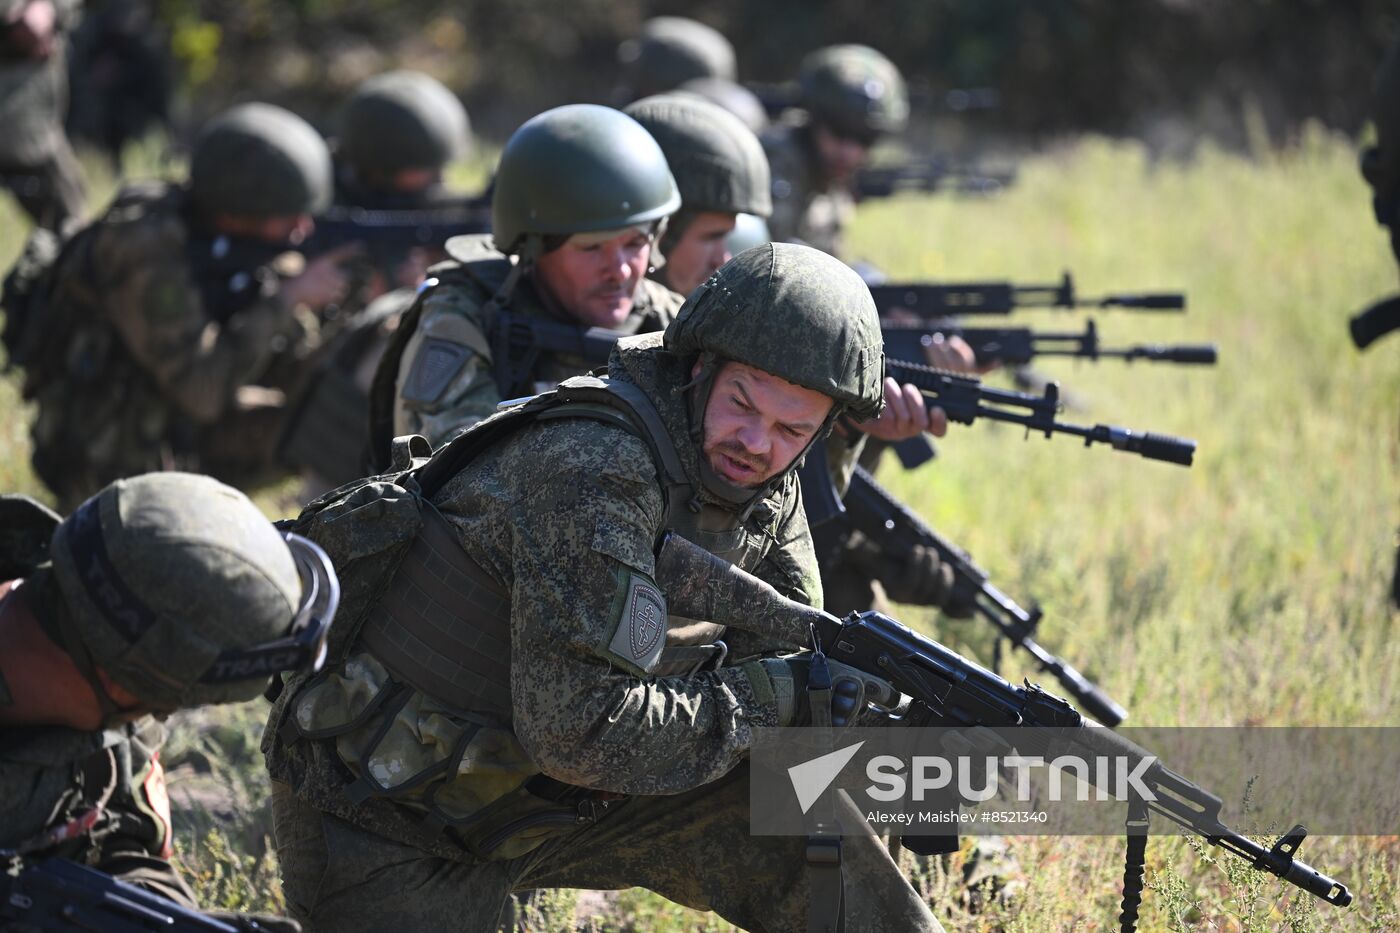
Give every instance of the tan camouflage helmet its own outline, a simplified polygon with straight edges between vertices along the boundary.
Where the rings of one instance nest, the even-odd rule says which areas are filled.
[[[816,120],[842,135],[872,143],[881,134],[901,132],[907,126],[909,107],[904,80],[895,65],[877,50],[863,45],[847,44],[827,47],[810,53],[803,61],[799,73],[801,104]]]
[[[661,147],[680,192],[683,211],[692,214],[705,211],[755,214],[766,218],[772,211],[770,174],[767,157],[757,137],[740,120],[717,105],[694,97],[678,94],[664,94],[645,98],[628,106],[624,111],[644,127]]]
[[[55,530],[50,551],[60,602],[60,641],[111,712],[112,702],[91,672],[95,665],[148,708],[162,712],[207,703],[243,701],[261,694],[276,671],[317,666],[324,657],[325,637],[338,600],[338,584],[325,553],[309,541],[279,532],[243,494],[207,476],[169,472],[118,480],[83,504]]]
[[[362,176],[385,177],[407,169],[439,169],[468,153],[471,137],[468,113],[458,98],[439,81],[421,72],[402,70],[378,75],[363,82],[347,101],[340,116],[338,154]]]
[[[858,274],[834,257],[808,246],[789,243],[769,243],[749,249],[723,266],[691,294],[663,336],[666,348],[680,355],[710,354],[719,359],[742,362],[835,399],[834,416],[847,412],[859,421],[877,416],[883,407],[884,354],[880,322],[870,291]]]
[[[732,45],[718,30],[692,19],[672,16],[650,18],[643,26],[638,38],[624,41],[618,48],[618,57],[625,70],[625,79],[633,99],[673,90],[689,79],[705,77],[736,78],[736,56]]]
[[[282,108],[262,103],[251,103],[234,107],[215,118],[202,130],[193,150],[190,171],[190,190],[195,203],[208,214],[221,213],[260,217],[321,213],[330,203],[332,195],[332,167],[329,151],[320,134],[303,119]]]

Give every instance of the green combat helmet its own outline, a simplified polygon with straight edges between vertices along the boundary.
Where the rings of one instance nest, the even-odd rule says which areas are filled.
[[[493,236],[498,249],[505,254],[539,255],[545,236],[566,236],[579,233],[615,230],[662,221],[679,207],[682,200],[661,148],[640,124],[620,111],[598,105],[580,104],[557,107],[531,118],[511,135],[501,156],[492,203]]]
[[[329,151],[320,134],[301,118],[279,107],[259,102],[236,106],[217,117],[205,127],[195,145],[190,167],[190,190],[196,205],[204,212],[266,217],[321,213],[329,204],[332,196],[332,169]]]
[[[469,118],[459,99],[441,83],[424,73],[404,70],[378,75],[363,82],[349,98],[340,116],[338,153],[362,177],[387,177],[407,169],[439,169],[469,152],[471,138]]]
[[[867,46],[850,44],[831,46],[812,52],[803,60],[799,75],[802,106],[817,120],[841,135],[871,143],[881,134],[901,132],[907,124],[909,108],[905,83],[896,66],[881,53]]]
[[[672,90],[688,80],[705,77],[718,77],[733,80],[736,75],[736,57],[732,44],[718,31],[693,19],[662,15],[649,20],[643,26],[639,38],[622,42],[618,50],[619,61],[624,66],[626,82],[634,99]]]
[[[625,112],[639,123],[659,144],[678,185],[683,211],[688,214],[706,211],[753,214],[765,217],[772,212],[770,173],[767,158],[757,137],[734,115],[714,104],[683,94],[665,94],[644,98],[628,106]]]
[[[680,355],[703,354],[744,363],[835,399],[832,419],[846,412],[859,421],[876,417],[883,407],[884,352],[879,317],[867,285],[849,266],[818,250],[797,243],[769,243],[749,250],[731,260],[693,292],[663,335],[666,348]]]
[[[765,219],[754,215],[740,213],[736,218],[735,226],[726,239],[726,244],[730,253],[735,256],[749,249],[772,241],[771,233]]]
[[[733,80],[720,77],[703,77],[687,81],[677,87],[676,92],[695,95],[719,106],[736,116],[755,134],[762,133],[769,125],[768,114],[762,102],[755,93]]]
[[[249,700],[267,688],[270,676],[284,670],[319,667],[339,596],[338,583],[328,558],[318,546],[298,536],[281,534],[243,494],[207,476],[168,472],[118,480],[86,502],[55,530],[50,550],[57,595],[47,601],[45,616],[56,617],[57,639],[92,686],[109,717],[118,710],[93,670],[97,666],[150,709],[164,712],[194,705]]]

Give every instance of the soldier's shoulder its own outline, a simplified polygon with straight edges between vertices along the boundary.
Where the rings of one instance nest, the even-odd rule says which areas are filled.
[[[659,329],[664,329],[674,318],[685,301],[685,297],[656,281],[649,278],[644,278],[638,290],[637,296],[640,309],[656,319]]]
[[[191,235],[184,215],[184,193],[178,186],[160,182],[137,182],[123,186],[106,212],[95,224],[95,234],[101,249],[123,259],[148,256],[159,262],[184,261],[182,249]]]

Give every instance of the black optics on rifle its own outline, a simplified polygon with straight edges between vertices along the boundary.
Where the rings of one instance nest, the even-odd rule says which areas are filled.
[[[1042,396],[989,388],[976,379],[918,364],[886,359],[887,373],[899,382],[913,384],[924,393],[929,407],[941,407],[950,421],[970,425],[979,417],[1023,425],[1030,431],[1042,432],[1047,438],[1056,432],[1083,438],[1086,446],[1101,443],[1151,459],[1188,466],[1192,464],[1196,445],[1194,440],[1100,424],[1090,427],[1057,421],[1055,417],[1060,409],[1058,384],[1050,382]]]
[[[1187,297],[1182,293],[1122,293],[1087,299],[1078,296],[1071,273],[1065,272],[1059,284],[1039,286],[1018,286],[1008,282],[945,284],[876,284],[869,288],[881,315],[896,309],[905,309],[926,319],[968,314],[1007,314],[1021,308],[1072,309],[1090,307],[1156,311],[1185,311]]]

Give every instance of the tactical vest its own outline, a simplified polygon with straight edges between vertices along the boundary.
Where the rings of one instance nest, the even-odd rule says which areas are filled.
[[[513,830],[524,814],[561,814],[539,795],[542,777],[510,731],[510,595],[464,552],[447,522],[430,503],[435,493],[485,450],[537,420],[587,417],[620,427],[647,443],[660,478],[670,527],[722,556],[737,557],[746,537],[741,526],[731,532],[703,531],[705,506],[701,506],[657,410],[638,386],[618,381],[579,376],[542,395],[485,420],[394,479],[394,486],[418,500],[421,522],[407,547],[365,539],[356,544],[357,563],[369,574],[384,574],[370,589],[342,571],[346,591],[366,593],[366,606],[339,619],[328,669],[297,692],[270,729],[287,746],[302,738],[333,741],[342,761],[356,777],[347,788],[312,801],[355,821],[364,811],[355,809],[373,798],[409,798],[426,813],[422,821],[432,839],[445,826],[476,832],[475,856],[512,857],[533,848],[543,837]],[[668,616],[666,646],[652,674],[686,674],[725,659],[722,625]],[[381,747],[401,716],[444,730],[424,745]],[[420,835],[404,830],[402,811],[375,811],[381,831],[423,845]],[[475,763],[484,754],[493,761],[490,772],[462,777],[461,763],[468,754]],[[346,677],[358,677],[352,690],[334,685],[343,664]],[[345,489],[323,498],[344,502]],[[405,465],[403,441],[399,442],[398,465]],[[318,537],[303,517],[299,528]],[[577,791],[560,784],[551,794]],[[268,759],[276,777],[275,752]]]

